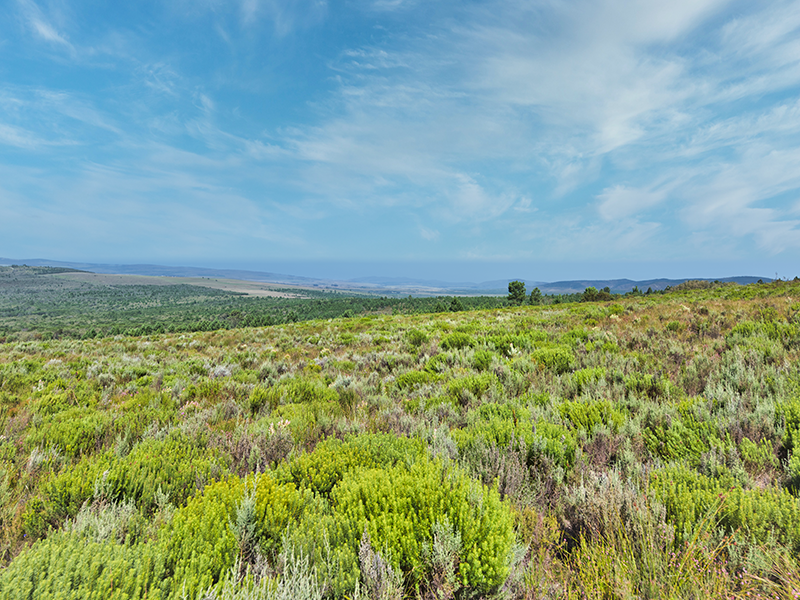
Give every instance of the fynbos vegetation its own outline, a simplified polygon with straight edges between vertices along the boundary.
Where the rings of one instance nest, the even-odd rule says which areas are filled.
[[[147,599],[358,598],[362,599],[795,597],[800,585],[800,453],[800,284],[779,282],[748,286],[716,286],[569,304],[540,304],[517,289],[520,306],[428,314],[382,314],[255,327],[131,336],[107,332],[99,339],[45,339],[13,334],[0,348],[0,599],[69,597]]]

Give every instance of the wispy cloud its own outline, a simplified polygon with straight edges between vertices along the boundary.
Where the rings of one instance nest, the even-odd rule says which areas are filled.
[[[8,159],[46,167],[53,173],[45,182],[8,173],[4,189],[15,197],[56,198],[52,211],[65,216],[73,205],[119,232],[118,220],[133,219],[144,232],[148,222],[133,216],[137,211],[160,215],[152,228],[154,240],[182,221],[201,235],[241,248],[281,248],[320,254],[340,243],[352,255],[398,252],[406,237],[450,256],[603,257],[641,256],[704,257],[787,254],[798,249],[800,101],[800,6],[785,0],[748,5],[730,0],[681,0],[660,4],[644,0],[506,1],[423,3],[405,0],[365,0],[344,6],[315,0],[179,0],[127,10],[117,21],[86,24],[88,16],[79,5],[16,0],[21,53],[33,49],[0,89],[0,141]],[[178,231],[186,248],[200,248],[194,233]],[[22,73],[32,64],[42,68],[35,86]],[[235,235],[236,222],[221,205],[234,207],[242,234]]]

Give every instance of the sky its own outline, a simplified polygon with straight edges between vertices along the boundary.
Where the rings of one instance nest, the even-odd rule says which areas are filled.
[[[541,281],[587,278],[721,277],[739,275],[800,276],[800,3],[795,1],[653,0],[436,0],[171,0],[124,2],[53,0],[6,0],[0,25],[0,256],[108,263],[144,263],[254,269],[313,276],[389,275],[477,281],[509,276]]]

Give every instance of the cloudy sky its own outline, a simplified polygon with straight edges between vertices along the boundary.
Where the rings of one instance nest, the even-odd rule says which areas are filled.
[[[383,273],[480,280],[496,275],[545,280],[585,277],[800,275],[800,3],[795,1],[645,0],[416,1],[412,0],[173,0],[122,2],[87,0],[8,0],[0,26],[0,257],[217,266],[352,276]]]

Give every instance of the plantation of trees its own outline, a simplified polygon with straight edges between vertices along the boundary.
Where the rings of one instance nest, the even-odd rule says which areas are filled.
[[[513,307],[505,297],[400,299],[316,296],[308,299],[251,298],[190,286],[130,286],[98,292],[77,285],[54,290],[29,273],[22,284],[0,288],[0,487],[0,599],[57,598],[180,599],[706,598],[793,598],[800,588],[800,453],[800,283],[777,281],[769,284],[684,286],[662,294],[553,298],[516,289]],[[222,325],[193,329],[200,320]]]

